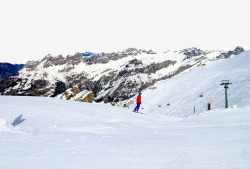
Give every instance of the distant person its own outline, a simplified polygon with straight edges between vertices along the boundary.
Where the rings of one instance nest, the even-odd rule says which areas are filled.
[[[140,107],[141,101],[141,94],[143,93],[139,92],[139,95],[137,97],[137,105],[134,110],[134,112],[138,112],[138,111]]]

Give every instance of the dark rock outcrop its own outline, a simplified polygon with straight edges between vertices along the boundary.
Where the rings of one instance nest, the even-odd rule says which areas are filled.
[[[54,93],[51,97],[53,97],[57,96],[57,95],[62,93],[66,91],[67,90],[66,86],[63,82],[60,81],[56,82],[55,86],[56,85]]]
[[[238,46],[232,51],[225,52],[221,53],[218,57],[217,55],[217,58],[224,58],[222,59],[228,58],[234,55],[237,55],[245,51],[244,50],[242,47]]]

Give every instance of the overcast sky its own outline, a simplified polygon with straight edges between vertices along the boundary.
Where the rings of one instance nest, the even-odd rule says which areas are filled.
[[[157,51],[176,50],[191,47],[196,47],[210,49],[232,50],[237,46],[241,46],[245,49],[249,49],[250,41],[249,0],[145,0],[58,0],[0,0],[0,62],[21,63],[25,63],[29,60],[36,60],[41,58],[48,54],[57,55],[72,55],[78,52],[92,51],[93,52],[118,52],[130,47],[149,49]]]

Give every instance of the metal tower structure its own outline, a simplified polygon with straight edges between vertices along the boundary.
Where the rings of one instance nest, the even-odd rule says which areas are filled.
[[[225,91],[225,108],[228,108],[228,102],[227,93],[228,85],[233,83],[229,83],[229,80],[222,80],[222,83],[219,85],[224,85]]]

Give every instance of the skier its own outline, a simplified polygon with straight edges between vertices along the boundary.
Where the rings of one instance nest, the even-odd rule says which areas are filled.
[[[139,95],[137,97],[137,105],[134,110],[134,112],[138,112],[138,111],[140,107],[141,101],[141,94],[143,93],[139,92]]]

